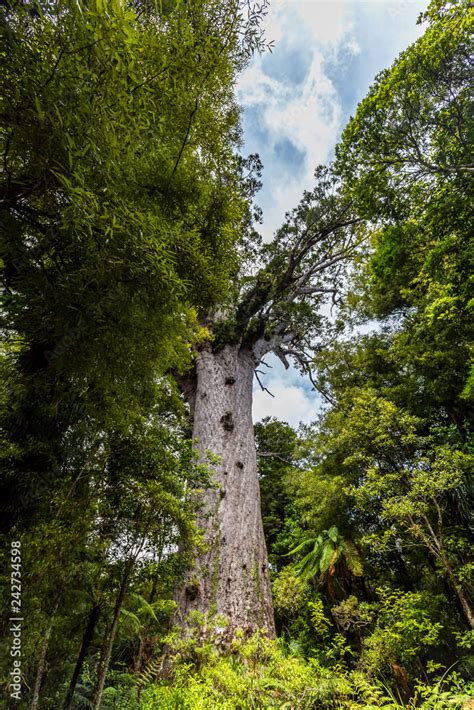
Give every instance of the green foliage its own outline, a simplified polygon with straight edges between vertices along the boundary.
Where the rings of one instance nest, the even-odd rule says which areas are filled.
[[[331,625],[324,612],[323,602],[322,602],[321,598],[309,603],[311,623],[317,637],[324,639],[329,635],[329,630]]]
[[[469,72],[470,38],[473,16],[468,2],[462,1],[432,3],[423,18],[430,23],[422,37],[402,53],[391,68],[380,73],[354,117],[343,132],[343,138],[337,152],[338,164],[362,210],[375,219],[406,217],[413,201],[427,200],[429,208],[437,204],[445,187],[453,194],[466,188],[469,171],[469,142],[472,114],[472,97],[469,91]]]
[[[248,186],[237,150],[240,144],[239,118],[233,95],[234,76],[262,40],[257,12],[244,19],[237,2],[203,1],[170,5],[58,0],[51,3],[4,3],[2,7],[2,53],[8,60],[3,84],[0,135],[4,165],[2,184],[1,256],[6,290],[2,321],[7,389],[2,422],[8,451],[3,496],[12,523],[21,514],[15,501],[41,477],[45,494],[49,493],[49,479],[61,475],[72,435],[78,448],[100,438],[103,429],[125,429],[157,400],[156,377],[166,372],[190,369],[192,343],[202,340],[201,312],[226,298],[230,279],[238,267],[236,244],[248,214]]]
[[[311,597],[310,588],[307,582],[298,574],[292,566],[286,565],[276,577],[273,586],[273,601],[275,613],[280,616],[284,614],[285,616],[295,617],[304,613],[304,610]]]
[[[260,171],[257,158],[241,159],[239,113],[234,98],[235,77],[254,51],[265,47],[259,23],[266,6],[244,8],[236,1],[165,2],[40,0],[30,3],[3,2],[1,9],[3,74],[0,134],[2,156],[1,253],[5,294],[2,316],[1,370],[6,384],[1,397],[2,453],[2,531],[24,545],[24,603],[30,614],[23,642],[25,703],[30,700],[36,674],[43,675],[41,704],[60,707],[77,660],[81,665],[76,693],[83,705],[90,703],[99,670],[110,664],[112,677],[125,658],[130,671],[139,672],[159,645],[172,608],[172,590],[200,539],[194,524],[199,489],[208,483],[207,471],[196,463],[186,427],[184,404],[169,375],[190,369],[192,347],[210,337],[201,314],[227,299],[230,281],[240,267],[237,242],[253,228],[249,200],[256,183],[252,170]],[[49,626],[53,631],[41,669],[42,644]],[[8,633],[2,625],[2,657],[6,660]],[[106,703],[112,702],[113,688],[106,688]],[[8,604],[5,587],[1,600],[4,612]],[[79,655],[84,640],[86,658]]]
[[[373,604],[368,602],[360,602],[356,596],[351,595],[336,605],[331,608],[331,612],[339,629],[346,631],[350,629],[357,629],[365,627],[372,623],[375,613],[375,609]]]
[[[472,412],[469,406],[472,347],[472,235],[470,142],[472,130],[472,100],[468,85],[471,12],[466,2],[432,2],[424,18],[429,24],[424,35],[401,55],[391,69],[382,72],[343,134],[334,168],[344,181],[343,193],[354,202],[356,213],[367,218],[370,237],[351,274],[351,292],[339,315],[341,330],[330,346],[319,349],[313,361],[316,386],[328,403],[316,422],[299,433],[300,465],[284,482],[287,504],[280,529],[294,534],[286,537],[290,558],[283,558],[274,582],[278,621],[287,641],[328,667],[350,669],[353,685],[366,695],[366,707],[461,707],[468,694],[461,686],[471,672],[465,626],[472,626]],[[458,663],[459,678],[454,674],[449,682],[436,675],[438,669]],[[354,544],[356,564],[350,568],[342,549],[344,541]],[[301,596],[295,580],[310,582]],[[365,335],[348,327],[363,324]],[[289,598],[286,607],[280,591],[286,590]]]
[[[228,189],[225,209],[218,181],[209,178],[213,168],[239,177],[232,151],[237,142],[236,113],[229,84],[237,59],[236,38],[225,23],[210,34],[207,24],[216,7],[197,5],[192,18],[183,10],[168,15],[166,27],[159,15],[142,24],[131,7],[114,3],[108,8],[62,2],[51,5],[34,20],[27,9],[6,10],[8,49],[11,57],[4,96],[7,196],[11,211],[6,259],[11,287],[9,324],[25,333],[26,340],[42,338],[52,352],[51,360],[62,359],[74,345],[76,363],[81,361],[78,350],[84,340],[108,343],[103,353],[113,367],[114,358],[125,359],[119,348],[111,353],[110,325],[109,314],[120,313],[121,326],[154,333],[166,365],[176,341],[176,321],[171,334],[169,318],[182,312],[183,301],[204,305],[222,295],[228,272],[232,230],[238,226],[239,194]],[[50,296],[42,303],[31,304],[28,291],[35,287]],[[220,31],[220,41],[230,43],[227,54],[214,45]],[[22,107],[22,122],[14,122],[12,110]],[[78,328],[81,334],[66,342],[65,335]],[[193,119],[192,136],[185,135],[190,115]],[[200,129],[203,123],[214,127],[213,133]],[[27,313],[21,313],[22,302],[28,305]],[[180,154],[184,138],[188,151]],[[200,53],[187,51],[198,44]],[[221,272],[214,268],[216,260],[223,268]],[[81,313],[89,317],[83,326]],[[198,97],[201,104],[193,114]]]
[[[23,602],[29,613],[29,622],[23,639],[25,658],[23,669],[26,677],[34,677],[39,649],[54,605],[58,601],[50,658],[58,660],[43,686],[42,697],[53,705],[62,702],[62,685],[72,674],[86,620],[94,604],[101,608],[96,633],[91,642],[89,658],[100,651],[101,636],[107,633],[121,587],[126,585],[116,642],[117,653],[128,658],[131,665],[137,667],[142,644],[144,657],[158,647],[175,605],[171,599],[174,583],[186,566],[190,554],[201,538],[193,522],[197,504],[192,495],[208,482],[208,471],[195,461],[191,443],[185,440],[177,418],[155,412],[145,421],[137,422],[127,435],[117,431],[103,437],[101,448],[88,458],[88,471],[71,469],[69,477],[56,480],[47,504],[37,505],[35,526],[18,526],[10,534],[21,541],[23,552]],[[1,649],[3,668],[8,668],[8,633]],[[8,584],[3,584],[2,609],[8,604]],[[82,694],[90,698],[93,680],[84,686]],[[175,554],[179,545],[182,554]]]
[[[328,530],[323,531],[317,538],[304,541],[288,554],[292,556],[312,543],[313,548],[295,567],[295,571],[304,579],[309,579],[320,573],[320,582],[326,577],[330,577],[335,574],[338,563],[345,562],[350,573],[356,576],[362,575],[362,565],[360,556],[354,544],[341,538],[336,527],[334,526]]]
[[[436,608],[440,600],[425,592],[412,592],[402,593],[385,588],[377,590],[379,601],[377,607],[377,623],[372,633],[364,641],[359,664],[369,675],[379,674],[395,664],[410,665],[411,661],[427,649],[437,646],[443,626],[440,622],[433,622],[433,616],[439,616],[439,612]]]
[[[170,708],[206,709],[210,707],[237,709],[265,707],[292,708],[316,708],[323,710],[337,707],[343,710],[375,709],[392,710],[404,707],[415,707],[414,703],[402,704],[382,685],[370,681],[359,672],[329,671],[314,660],[306,661],[283,650],[279,644],[258,635],[245,642],[237,638],[232,646],[226,653],[212,656],[197,672],[185,663],[175,665],[172,678],[149,685],[142,693],[140,707],[144,709],[153,707]],[[469,689],[455,676],[441,678],[431,686],[420,684],[417,690],[417,698],[423,698],[422,708],[461,708],[462,702],[469,699]]]
[[[390,354],[404,369],[405,381],[411,380],[408,395],[413,401],[416,390],[421,413],[436,408],[438,416],[462,429],[462,421],[468,414],[466,406],[473,337],[471,310],[473,261],[471,196],[472,183],[468,157],[472,140],[472,97],[469,91],[469,62],[473,15],[468,3],[461,1],[453,3],[434,2],[423,17],[429,24],[423,36],[400,56],[391,69],[383,71],[344,132],[338,151],[337,166],[360,210],[378,227],[373,231],[371,256],[363,264],[359,284],[359,310],[371,318],[403,317],[403,328],[393,335]]]
[[[285,527],[285,518],[289,517],[291,509],[291,499],[286,490],[286,480],[292,480],[297,473],[300,455],[298,449],[299,441],[296,433],[289,425],[267,417],[254,427],[261,498],[262,516],[265,535],[270,551],[269,559],[271,564],[280,567],[288,547],[288,531]]]

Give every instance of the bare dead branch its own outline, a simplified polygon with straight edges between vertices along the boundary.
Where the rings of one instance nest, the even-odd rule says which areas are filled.
[[[270,391],[270,390],[263,385],[258,375],[259,370],[258,372],[256,369],[255,374],[255,375],[259,385],[260,385],[261,390],[267,392],[270,396],[274,398],[274,396]]]

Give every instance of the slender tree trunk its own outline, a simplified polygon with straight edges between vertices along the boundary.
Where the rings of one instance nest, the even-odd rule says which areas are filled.
[[[472,629],[474,629],[474,615],[472,609],[468,600],[448,561],[444,555],[441,558],[442,563],[445,568],[447,576],[451,584],[451,586],[456,596],[461,613],[467,625]]]
[[[136,656],[134,657],[133,664],[133,669],[134,673],[140,673],[144,664],[145,655],[150,653],[150,648],[152,644],[152,640],[149,634],[149,628],[148,624],[145,624],[141,634],[139,636],[139,645]],[[153,579],[152,585],[148,599],[148,602],[151,606],[155,600],[157,588],[158,575],[155,575]]]
[[[69,710],[72,705],[74,693],[82,668],[86,654],[92,641],[95,629],[100,616],[100,606],[95,604],[92,608],[88,618],[75,668],[70,683],[63,707],[63,710]]]
[[[457,586],[456,592],[465,620],[472,630],[474,628],[474,616],[470,605],[462,589]]]
[[[240,628],[249,634],[263,628],[272,637],[275,633],[266,548],[261,517],[260,496],[252,418],[252,390],[255,358],[251,350],[227,344],[218,354],[206,349],[198,354],[196,367],[197,379],[194,401],[194,417],[193,436],[196,446],[205,458],[207,451],[219,456],[219,462],[212,467],[215,487],[205,492],[203,509],[198,523],[204,529],[207,548],[197,561],[194,569],[177,595],[178,609],[174,620],[184,626],[186,617],[193,609],[202,612],[208,617],[216,613],[228,618],[227,636],[231,637],[235,629]]]
[[[49,616],[48,624],[45,631],[39,655],[31,706],[29,710],[37,710],[39,703],[40,693],[44,672],[47,653],[55,616],[59,606],[60,598],[58,598]]]
[[[128,585],[128,582],[131,570],[131,566],[127,565],[123,574],[115,604],[111,627],[109,633],[104,641],[103,647],[99,664],[97,683],[94,692],[92,704],[93,710],[99,710],[100,704],[113,646],[118,626],[120,611],[124,601]]]
[[[133,663],[133,669],[134,673],[138,673],[141,671],[145,649],[146,639],[145,635],[146,631],[143,631],[139,636],[139,646],[135,657]]]
[[[424,516],[424,521],[429,532],[431,540],[428,537],[427,546],[441,564],[444,569],[447,578],[456,596],[461,613],[465,621],[470,628],[474,630],[474,615],[472,609],[459,581],[456,576],[446,555],[441,535],[436,533],[427,516]]]

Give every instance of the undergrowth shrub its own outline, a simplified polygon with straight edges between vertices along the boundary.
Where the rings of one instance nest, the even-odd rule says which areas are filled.
[[[463,709],[472,696],[474,687],[466,686],[456,674],[439,678],[430,685],[418,684],[414,700],[404,703],[379,681],[373,680],[360,671],[347,671],[343,667],[325,668],[315,659],[306,660],[291,653],[288,646],[258,633],[246,641],[242,635],[236,638],[224,653],[196,653],[197,662],[191,659],[189,645],[182,655],[179,649],[173,660],[173,670],[170,677],[150,683],[141,693],[139,708],[143,710],[210,710],[218,707],[224,710],[246,710],[256,708],[279,708],[283,710],[393,710],[416,707],[425,710]]]

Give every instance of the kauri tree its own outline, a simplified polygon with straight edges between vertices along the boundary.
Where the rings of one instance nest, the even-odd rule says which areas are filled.
[[[351,200],[344,197],[340,184],[327,168],[316,170],[316,186],[312,192],[306,192],[299,206],[290,213],[271,244],[263,245],[259,251],[260,267],[256,273],[236,275],[235,287],[229,299],[204,315],[202,322],[210,334],[195,350],[194,368],[179,379],[192,408],[194,441],[204,457],[208,451],[219,458],[213,465],[213,487],[206,491],[199,525],[206,530],[207,547],[179,593],[177,618],[182,624],[190,611],[223,615],[229,620],[228,635],[239,627],[250,633],[259,628],[273,635],[274,627],[267,558],[262,524],[252,414],[252,390],[254,373],[268,353],[274,353],[288,366],[290,357],[305,371],[309,370],[310,354],[324,329],[325,317],[320,307],[329,299],[337,303],[348,258],[355,254],[363,236],[360,219],[353,212]]]

